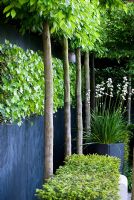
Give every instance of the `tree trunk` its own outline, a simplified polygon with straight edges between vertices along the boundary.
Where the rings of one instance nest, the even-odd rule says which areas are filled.
[[[86,90],[84,91],[86,91],[85,96],[85,127],[86,133],[87,131],[90,135],[91,129],[91,123],[90,125],[91,121],[90,123],[91,119],[90,106],[90,76],[89,61],[89,53],[86,52],[85,55],[84,65],[85,69],[85,86]]]
[[[43,38],[44,56],[44,69],[45,87],[45,123],[44,121],[45,127],[45,170],[44,175],[45,179],[46,179],[50,178],[53,174],[53,71],[52,66],[51,47],[51,43],[49,27],[48,21],[44,23],[43,32]]]
[[[132,176],[132,196],[131,200],[134,200],[134,146],[133,149],[133,163]]]
[[[129,80],[128,91],[128,103],[127,107],[128,119],[128,124],[131,124],[131,95],[132,97],[131,90],[131,75],[129,75],[128,82]]]
[[[68,52],[68,40],[69,39],[65,38],[63,40],[63,45],[64,49],[63,51],[64,61],[63,66],[64,64],[64,123],[65,139],[65,156],[70,156],[71,154],[71,117],[70,100],[70,80],[69,69]]]
[[[91,90],[90,99],[91,97],[90,102],[91,103],[90,106],[92,112],[95,108],[95,74],[94,59],[94,53],[92,56],[92,63],[90,67],[90,86]]]
[[[81,81],[82,83],[81,79],[82,81],[81,74],[81,55],[80,48],[77,48],[76,51],[76,91],[77,107],[77,152],[78,154],[82,154],[83,152],[83,128],[82,111],[82,92],[81,85],[82,85]]]

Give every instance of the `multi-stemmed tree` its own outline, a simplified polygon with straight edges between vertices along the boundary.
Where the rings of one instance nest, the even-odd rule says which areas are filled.
[[[96,3],[92,3],[89,1],[85,1],[84,3],[80,4],[80,8],[81,8],[79,15],[80,22],[79,26],[76,26],[71,43],[72,48],[75,49],[76,53],[76,91],[77,117],[76,115],[77,121],[77,153],[82,155],[83,151],[83,129],[82,108],[82,82],[81,75],[82,77],[81,70],[81,52],[84,52],[85,56],[84,67],[85,65],[85,84],[86,88],[85,95],[84,101],[85,99],[85,123],[86,131],[90,131],[90,101],[88,93],[89,93],[90,89],[89,59],[89,53],[87,52],[93,48],[94,42],[99,36],[98,32],[99,20],[99,14],[96,8]]]
[[[90,1],[80,0],[81,1],[73,0],[50,0],[52,1],[46,0],[3,0],[2,3],[3,11],[6,17],[11,17],[20,21],[21,31],[24,32],[27,30],[41,32],[43,37],[44,57],[44,65],[45,87],[45,148],[45,178],[47,179],[53,175],[53,74],[51,54],[51,33],[53,32],[59,36],[63,37],[64,55],[64,61],[65,93],[65,135],[66,147],[65,154],[70,156],[71,152],[71,136],[70,113],[70,101],[69,74],[68,51],[68,38],[72,38],[71,37],[76,29],[76,25],[80,29],[83,25],[84,20],[88,21],[89,17],[82,14],[83,12],[80,6],[86,3],[90,3]],[[114,4],[119,3],[120,5],[120,0],[106,0],[108,1],[99,0],[103,4],[110,4],[114,2]],[[93,42],[83,35],[82,37],[84,41],[88,43],[88,41]],[[79,47],[83,45],[78,45],[77,54],[80,59],[80,51]],[[89,37],[92,32],[88,32]],[[75,36],[80,39],[78,34]],[[86,33],[86,28],[83,34]],[[78,60],[78,64],[81,62]],[[80,86],[78,92],[78,94],[80,90]],[[98,0],[94,2],[99,2]],[[80,42],[82,44],[81,39]],[[80,64],[79,67],[80,70]]]
[[[80,51],[83,51],[85,55],[84,61],[85,81],[85,128],[86,132],[90,133],[91,130],[90,125],[90,76],[89,57],[89,52],[93,51],[95,48],[94,44],[98,41],[101,33],[100,22],[100,7],[104,9],[105,11],[106,7],[111,8],[115,8],[113,7],[118,6],[122,7],[123,6],[122,2],[118,0],[116,1],[105,1],[105,2],[100,0],[100,1],[85,2],[81,4],[80,5],[82,11],[81,11],[79,15],[80,21],[81,22],[79,26],[76,26],[75,35],[74,33],[72,41],[73,45],[72,45],[76,50],[76,72],[77,70],[76,76],[77,74],[76,83],[76,88],[77,110],[77,153],[82,153],[83,135],[82,111],[82,107],[81,88],[81,55]],[[94,103],[94,97],[91,101],[92,102]],[[94,71],[94,67],[92,67],[92,71]],[[94,82],[93,82],[92,87],[93,89],[94,83]],[[93,90],[92,89],[94,95],[94,88]]]
[[[68,51],[68,39],[72,34],[75,27],[75,23],[77,20],[77,25],[79,25],[79,20],[77,19],[79,14],[79,2],[75,0],[66,1],[64,0],[59,1],[51,0],[53,1],[33,0],[10,0],[12,1],[7,0],[3,0],[2,5],[3,3],[4,11],[3,11],[6,15],[6,17],[11,17],[15,19],[20,20],[21,29],[22,33],[28,30],[41,32],[43,36],[44,58],[44,64],[45,86],[45,145],[45,178],[47,179],[53,175],[53,74],[51,54],[51,32],[52,32],[63,38],[64,54],[64,62],[65,94],[64,100],[65,104],[65,154],[66,156],[71,154],[71,135],[70,112],[70,97],[69,74]]]

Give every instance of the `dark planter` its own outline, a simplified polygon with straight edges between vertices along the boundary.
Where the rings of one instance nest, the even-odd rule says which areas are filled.
[[[120,169],[120,173],[123,173],[124,157],[124,143],[108,144],[103,144],[95,143],[91,143],[93,144],[89,144],[86,149],[85,152],[87,154],[94,154],[96,153],[100,155],[105,155],[114,156],[120,159],[121,161]]]

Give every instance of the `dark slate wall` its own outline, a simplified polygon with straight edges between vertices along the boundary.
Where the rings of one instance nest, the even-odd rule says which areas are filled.
[[[37,50],[41,50],[43,49],[42,44],[42,37],[37,35],[38,34],[28,34],[28,33],[23,36],[21,35],[15,25],[5,24],[1,22],[0,23],[0,43],[4,43],[5,39],[9,40],[11,43],[16,44],[20,46],[25,49],[29,49],[29,48],[36,51]]]
[[[4,24],[1,19],[0,24],[0,43],[4,43],[5,39],[9,40],[12,44],[16,44],[26,50],[27,49],[31,49],[35,51],[39,50],[43,50],[42,34],[26,33],[23,37],[20,33],[16,25],[10,24]],[[52,55],[55,57],[62,59],[62,47],[59,42],[58,42],[54,39],[52,39]]]
[[[21,127],[19,127],[16,125],[1,125],[0,128],[0,200],[33,200],[34,198],[35,188],[40,187],[42,183],[43,179],[43,163],[44,158],[43,153],[44,146],[43,131],[43,119],[40,117],[36,117],[32,119],[33,124],[31,121],[25,121]]]
[[[36,188],[40,188],[42,186],[43,180],[44,156],[44,121],[43,117],[34,117],[29,120],[26,120],[20,128],[16,125],[0,125],[0,200],[35,200],[35,192]],[[64,114],[63,110],[59,110],[54,116],[54,171],[59,167],[59,165],[63,164],[64,156]],[[75,132],[75,113],[73,110],[72,115],[72,132],[76,133]]]

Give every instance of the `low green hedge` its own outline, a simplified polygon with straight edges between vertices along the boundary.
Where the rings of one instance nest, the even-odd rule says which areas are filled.
[[[118,186],[119,178],[119,165],[120,161],[117,158],[104,156],[94,155],[86,155],[88,156],[80,155],[73,155],[67,159],[64,166],[58,169],[53,179],[49,179],[47,183],[43,185],[43,189],[37,189],[36,195],[37,195],[39,199],[48,200],[119,200],[118,190],[119,184]]]

